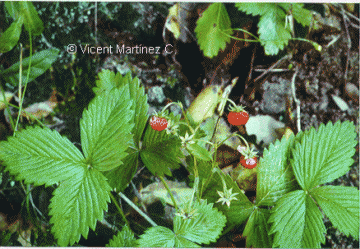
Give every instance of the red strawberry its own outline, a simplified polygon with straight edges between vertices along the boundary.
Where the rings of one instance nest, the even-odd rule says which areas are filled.
[[[237,126],[241,125],[245,125],[249,119],[249,115],[244,109],[242,106],[234,106],[229,109],[228,120],[231,125],[235,125]]]
[[[163,117],[153,116],[152,117],[150,120],[150,124],[152,128],[153,129],[157,131],[162,131],[167,128],[168,124],[168,123],[167,119]]]
[[[242,166],[244,166],[246,168],[251,169],[257,166],[257,159],[256,157],[252,158],[245,159],[245,157],[243,156],[241,156],[240,162]]]

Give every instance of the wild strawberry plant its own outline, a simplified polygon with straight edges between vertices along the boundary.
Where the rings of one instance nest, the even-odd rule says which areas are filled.
[[[94,89],[96,96],[84,112],[80,122],[81,134],[81,151],[57,132],[47,128],[31,127],[16,133],[14,137],[0,143],[0,157],[9,172],[29,184],[48,186],[58,184],[51,200],[50,209],[52,231],[60,246],[67,246],[79,241],[81,235],[87,239],[89,227],[94,230],[97,220],[102,220],[111,198],[115,200],[110,191],[115,190],[120,196],[132,179],[140,163],[144,164],[150,172],[161,179],[166,187],[165,175],[171,176],[171,170],[179,167],[181,157],[185,159],[192,183],[190,198],[184,202],[179,203],[167,186],[172,203],[176,210],[172,229],[158,225],[142,213],[153,226],[140,235],[132,232],[127,224],[107,245],[114,247],[130,246],[151,247],[193,247],[214,242],[227,230],[246,222],[243,234],[247,239],[247,246],[266,247],[318,248],[325,242],[323,216],[319,208],[341,232],[358,239],[359,223],[359,190],[353,187],[323,185],[345,174],[353,163],[356,141],[355,127],[351,122],[321,124],[318,130],[312,129],[277,141],[266,149],[262,158],[258,158],[245,139],[238,134],[231,134],[240,138],[246,146],[240,145],[238,149],[244,158],[244,170],[257,176],[256,200],[251,202],[240,187],[241,183],[221,171],[216,163],[217,149],[221,144],[206,138],[206,131],[190,121],[187,114],[180,121],[180,115],[166,114],[167,127],[163,130],[152,127],[148,114],[147,97],[138,79],[104,70],[100,73]]]

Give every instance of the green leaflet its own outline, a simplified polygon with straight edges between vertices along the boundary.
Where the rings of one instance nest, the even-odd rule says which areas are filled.
[[[20,36],[22,28],[23,21],[23,17],[21,15],[19,18],[14,21],[11,25],[0,37],[0,51],[1,53],[5,53],[13,49],[14,46],[18,43]]]
[[[283,138],[281,141],[277,140],[274,144],[270,144],[269,148],[264,150],[263,158],[261,158],[258,166],[256,200],[258,206],[263,205],[272,206],[275,204],[276,200],[281,198],[285,194],[294,189],[294,185],[295,178],[291,167],[289,158],[291,154],[291,150],[294,145],[295,136],[291,136],[289,139]]]
[[[83,116],[80,122],[81,134],[81,143],[83,151],[89,165],[101,171],[108,171],[122,164],[122,161],[127,155],[126,151],[132,143],[132,136],[131,131],[133,127],[133,118],[134,112],[132,108],[132,102],[130,99],[128,88],[122,87],[119,89],[114,89],[108,92],[106,92],[94,98],[89,105],[88,110],[83,111]]]
[[[135,247],[137,246],[135,236],[134,238],[134,233],[131,231],[127,225],[125,225],[122,230],[122,231],[112,238],[106,246],[107,247]]]
[[[305,190],[309,190],[319,185],[332,181],[348,172],[353,162],[352,156],[354,155],[357,142],[355,139],[356,134],[354,124],[347,121],[342,123],[339,121],[333,125],[330,121],[326,126],[322,123],[317,131],[313,128],[306,132],[302,138],[300,143],[297,143],[293,152],[293,160],[291,161],[296,178],[301,187]]]
[[[26,183],[31,183],[38,186],[44,184],[48,186],[67,179],[72,176],[81,172],[85,166],[84,158],[80,151],[66,138],[61,136],[58,132],[46,128],[34,127],[30,127],[17,133],[15,137],[9,137],[8,141],[4,141],[0,143],[0,159],[6,164],[6,169],[12,174],[17,175],[17,180],[25,180]]]
[[[222,3],[213,3],[202,13],[202,17],[198,19],[196,28],[195,29],[196,36],[201,49],[207,57],[211,58],[217,55],[220,49],[225,49],[226,45],[231,40],[229,36],[233,33],[231,29],[231,22],[225,7]]]
[[[22,75],[23,85],[32,81],[39,76],[46,72],[50,67],[56,60],[58,58],[59,50],[55,48],[45,50],[41,51],[34,54],[31,59],[31,67],[29,76],[29,80],[27,83],[26,81],[30,63],[30,57],[25,58],[22,62]],[[2,74],[7,82],[8,82],[14,86],[17,86],[19,82],[19,70],[20,62],[17,62],[10,67],[3,71]]]

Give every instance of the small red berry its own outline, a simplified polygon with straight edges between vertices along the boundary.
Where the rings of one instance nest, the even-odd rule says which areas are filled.
[[[245,159],[245,157],[243,156],[241,156],[240,162],[242,166],[246,167],[244,168],[252,169],[257,166],[257,159],[256,157]]]
[[[168,124],[168,122],[166,118],[156,116],[152,116],[152,118],[150,120],[150,125],[152,128],[153,129],[157,131],[162,131],[167,128]]]
[[[230,111],[228,115],[228,120],[231,125],[235,125],[237,126],[241,125],[245,125],[249,119],[249,115],[246,111],[236,112]]]

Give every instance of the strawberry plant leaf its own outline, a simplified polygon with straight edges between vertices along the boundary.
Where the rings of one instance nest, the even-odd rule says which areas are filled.
[[[30,56],[22,60],[22,75],[23,85],[24,85],[32,81],[39,76],[45,73],[51,66],[55,62],[58,57],[60,50],[54,48],[50,48],[52,49],[43,50],[34,54],[31,59],[31,65],[29,77],[29,81],[26,82],[27,77],[27,73],[29,69],[30,63]],[[19,82],[19,72],[20,62],[17,62],[2,72],[2,75],[6,81],[14,86],[17,86]]]
[[[252,247],[263,248],[271,248],[273,243],[273,236],[269,236],[268,234],[270,230],[270,226],[267,222],[270,216],[270,210],[256,208],[251,214],[247,222],[244,230],[243,235],[247,237],[246,240],[246,247],[248,248]]]
[[[118,192],[123,192],[129,184],[130,182],[133,178],[136,172],[138,166],[139,160],[139,152],[129,147],[127,151],[125,152],[129,154],[122,160],[123,164],[121,167],[117,167],[111,170],[104,172],[103,173],[105,177],[107,177],[109,184],[112,188]]]
[[[111,188],[108,184],[105,177],[95,169],[88,169],[82,166],[81,171],[77,171],[72,177],[61,183],[59,187],[54,192],[54,196],[51,200],[49,214],[52,216],[49,222],[53,224],[52,231],[57,239],[60,246],[72,245],[80,240],[80,234],[86,239],[89,231],[89,226],[93,230],[95,230],[97,220],[103,220],[104,211],[107,211],[107,203],[111,201],[109,196]]]
[[[305,27],[305,26],[309,26],[311,23],[312,18],[312,14],[311,11],[308,10],[303,8],[305,4],[301,3],[286,3],[282,2],[284,3],[278,3],[287,13],[291,11],[292,14],[295,20]]]
[[[172,175],[170,169],[175,169],[179,167],[179,163],[181,162],[179,158],[183,156],[180,149],[181,143],[179,138],[166,134],[166,131],[155,131],[148,125],[145,132],[142,149],[140,153],[141,158],[146,167],[150,170],[152,174],[160,176],[166,175],[170,176]]]
[[[201,202],[197,201],[194,201],[192,209],[196,211],[191,218],[184,218],[177,215],[174,219],[174,232],[177,236],[182,237],[199,244],[208,244],[211,242],[216,242],[216,240],[220,235],[222,230],[225,226],[226,222],[226,217],[220,212],[215,208],[214,209],[212,203],[207,204],[207,200],[202,200]],[[184,204],[183,208],[189,205],[188,204]]]
[[[284,136],[281,141],[277,140],[274,144],[270,144],[269,148],[264,150],[263,156],[260,160],[259,164],[257,168],[257,184],[256,201],[258,206],[262,205],[273,206],[277,200],[281,198],[285,194],[293,190],[294,186],[295,177],[292,170],[290,163],[288,159],[291,154],[291,150],[294,145],[295,137],[293,135],[287,140]]]
[[[195,157],[201,160],[207,161],[211,161],[212,159],[211,155],[210,154],[207,150],[196,143],[192,144],[187,144],[186,147],[189,152]]]
[[[134,135],[134,139],[135,145],[139,149],[139,142],[145,128],[148,117],[147,113],[149,107],[147,101],[147,96],[144,91],[144,88],[137,77],[132,78],[130,72],[123,76],[118,72],[115,76],[115,73],[109,70],[104,70],[98,74],[99,80],[96,81],[96,85],[93,89],[96,95],[100,95],[103,91],[109,91],[116,87],[119,88],[125,85],[129,90],[130,98],[133,102],[135,114],[134,115],[134,121],[135,125],[132,131]]]
[[[348,237],[350,233],[357,241],[359,238],[359,194],[359,190],[353,187],[335,186],[322,186],[312,190],[311,194],[316,201],[335,227],[336,227]]]
[[[127,225],[125,225],[122,230],[121,232],[120,232],[110,240],[108,244],[106,244],[106,247],[136,247],[137,245],[136,240],[134,236],[134,234],[129,228]]]
[[[342,123],[339,121],[333,125],[330,121],[326,126],[322,123],[317,131],[313,128],[306,132],[303,136],[300,143],[296,144],[293,150],[293,159],[291,161],[294,172],[298,182],[304,190],[309,190],[321,184],[333,181],[335,179],[340,177],[350,170],[350,166],[355,162],[352,158],[355,152],[355,146],[358,142],[355,140],[356,134],[354,124],[347,121]]]
[[[195,29],[196,36],[201,49],[206,57],[212,58],[217,55],[220,49],[225,50],[226,44],[230,42],[230,36],[233,32],[231,29],[231,22],[225,7],[222,3],[213,3],[202,13],[202,17],[198,19],[196,28]]]
[[[322,214],[311,197],[303,190],[299,190],[288,193],[276,202],[276,206],[271,211],[271,215],[268,221],[269,222],[273,223],[270,230],[270,234],[275,233],[273,247],[288,248],[320,248],[320,243],[325,243],[325,235],[326,229],[322,220]]]
[[[137,240],[139,247],[174,247],[199,247],[199,246],[192,242],[180,236],[179,236],[169,229],[165,227],[160,226],[156,226],[146,230],[145,233],[140,236],[140,239]]]
[[[261,15],[260,20],[258,24],[259,29],[258,31],[261,45],[265,48],[265,53],[268,55],[275,55],[287,45],[288,41],[291,37],[290,31],[285,28],[285,19],[286,15],[283,9],[276,3],[237,3],[236,6],[240,11],[244,11],[248,14],[257,15]]]
[[[23,21],[23,17],[21,16],[13,22],[10,26],[0,37],[0,53],[5,53],[13,49],[14,46],[18,43],[22,29]]]
[[[130,98],[128,89],[124,86],[119,89],[114,89],[97,96],[90,102],[88,109],[83,112],[83,116],[80,121],[81,137],[81,143],[83,151],[89,165],[101,171],[106,171],[119,166],[123,163],[122,161],[127,155],[126,151],[131,143],[133,143],[131,131],[133,127],[133,123],[132,123],[134,112],[132,109],[132,101],[128,99]]]
[[[38,186],[44,184],[50,186],[60,181],[67,179],[75,174],[82,172],[82,166],[85,166],[83,154],[66,138],[61,136],[57,131],[46,128],[34,127],[30,127],[20,132],[16,133],[16,137],[9,137],[8,141],[4,141],[0,143],[0,158],[5,164],[8,171],[12,174],[17,175],[17,180],[25,180],[25,183],[34,184]]]

